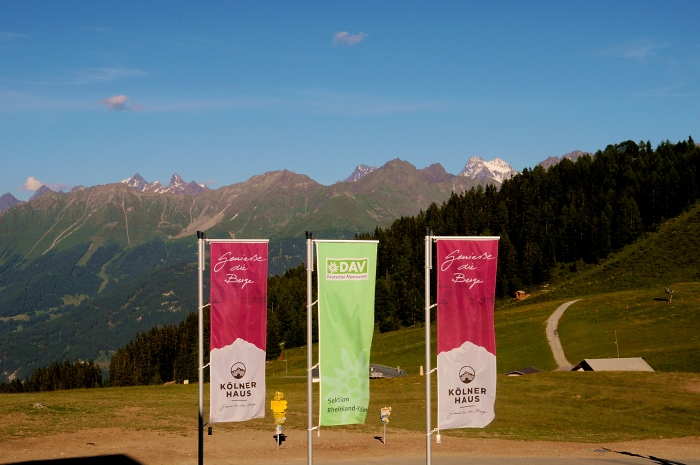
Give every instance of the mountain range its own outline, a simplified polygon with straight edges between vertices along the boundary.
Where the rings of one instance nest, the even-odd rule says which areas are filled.
[[[24,376],[38,366],[44,366],[63,358],[108,358],[110,351],[122,346],[137,333],[157,325],[180,322],[196,306],[196,230],[206,231],[208,238],[270,238],[269,271],[277,274],[304,261],[304,231],[314,231],[317,238],[339,239],[389,226],[398,217],[415,215],[435,203],[445,202],[453,194],[489,184],[498,185],[515,171],[499,159],[488,162],[475,156],[459,175],[448,174],[439,163],[420,169],[397,158],[378,168],[361,165],[346,180],[326,187],[305,175],[284,170],[265,173],[241,182],[213,190],[194,182],[187,182],[175,174],[168,186],[148,182],[137,174],[121,182],[91,187],[78,186],[65,193],[42,188],[27,202],[20,202],[9,194],[0,198],[0,205],[11,205],[0,214],[0,377]]]
[[[164,194],[173,194],[194,195],[211,190],[205,184],[192,181],[188,183],[178,174],[173,175],[167,187],[158,181],[148,182],[140,174],[136,173],[132,176],[120,182],[140,192]],[[500,185],[502,181],[518,173],[509,164],[498,158],[490,161],[486,161],[479,157],[472,157],[458,176],[462,176],[474,179],[482,183],[493,183]],[[341,183],[356,182],[377,169],[376,167],[362,164],[357,166],[351,175],[335,184]],[[21,202],[9,193],[0,197],[0,213]],[[28,201],[36,200],[44,194],[53,191],[46,185],[42,185]],[[83,186],[76,186],[71,188],[69,194],[87,189]],[[439,170],[445,171],[438,163],[425,169],[430,169],[434,166],[439,166]],[[444,180],[452,176],[445,172]]]
[[[505,180],[519,173],[506,162],[499,158],[487,161],[477,156],[473,156],[458,175],[476,180],[482,183],[492,183],[499,185]],[[132,176],[120,182],[140,192],[144,192],[164,194],[174,194],[193,195],[212,190],[203,183],[187,182],[178,174],[174,174],[166,187],[158,181],[149,182],[137,173]],[[575,162],[578,157],[584,155],[591,155],[590,153],[576,150],[559,157],[549,157],[537,164],[545,169],[565,159]],[[376,167],[361,164],[346,178],[338,183],[356,182],[377,169]],[[22,202],[9,193],[7,193],[0,197],[0,213]],[[45,194],[52,191],[48,186],[42,185],[28,201],[33,201]],[[83,186],[76,186],[71,188],[69,193],[80,191],[87,188]]]

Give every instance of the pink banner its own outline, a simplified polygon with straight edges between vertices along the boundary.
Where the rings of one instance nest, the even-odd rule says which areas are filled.
[[[437,239],[437,341],[438,363],[438,429],[486,426],[495,416],[493,408],[495,400],[496,378],[496,354],[494,324],[494,305],[498,247],[498,238],[487,238]]]
[[[243,421],[264,416],[265,392],[265,369],[267,298],[268,242],[233,242],[213,242],[210,246],[211,263],[210,332],[210,422]]]

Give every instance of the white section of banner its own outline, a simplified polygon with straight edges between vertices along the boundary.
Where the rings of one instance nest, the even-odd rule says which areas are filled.
[[[214,349],[210,356],[210,423],[245,421],[254,418],[263,418],[265,410],[265,364],[266,352],[255,346],[239,338],[232,344],[220,349]]]
[[[479,428],[488,425],[495,417],[494,407],[496,392],[496,356],[492,354],[482,347],[473,344],[467,340],[461,347],[445,352],[440,353],[437,358],[438,368],[438,429],[444,429],[474,427]]]

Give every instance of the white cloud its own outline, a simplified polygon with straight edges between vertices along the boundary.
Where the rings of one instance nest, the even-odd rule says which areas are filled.
[[[8,32],[4,31],[0,31],[0,40],[8,40],[6,41],[24,38],[26,38],[26,35],[18,33]]]
[[[32,176],[29,176],[23,185],[19,190],[22,191],[35,191],[39,189],[44,183],[38,180]]]
[[[659,51],[669,46],[667,44],[658,42],[654,40],[633,40],[608,50],[607,54],[616,57],[630,59],[637,61],[648,61],[657,57],[658,57]]]
[[[333,38],[333,45],[346,45],[351,46],[364,40],[368,35],[367,33],[361,32],[355,35],[351,35],[346,31],[336,32]]]
[[[9,49],[14,48],[16,43],[20,40],[26,38],[27,36],[23,34],[4,31],[0,31],[0,49]]]
[[[148,73],[139,69],[123,68],[94,68],[74,73],[77,76],[65,83],[69,85],[85,85],[97,83],[110,82],[124,78],[142,76],[147,75]]]
[[[106,105],[110,110],[121,111],[131,109],[126,107],[126,101],[130,99],[125,95],[119,94],[121,95],[114,95],[103,100],[99,100],[101,105]]]
[[[443,99],[416,100],[399,96],[383,95],[345,94],[306,89],[302,91],[290,91],[278,96],[232,98],[219,100],[167,101],[163,102],[153,101],[148,104],[147,111],[158,113],[191,112],[211,112],[233,110],[239,110],[244,111],[249,109],[275,111],[282,110],[305,114],[309,112],[353,116],[365,116],[388,115],[433,112],[443,112],[455,107],[456,103]]]

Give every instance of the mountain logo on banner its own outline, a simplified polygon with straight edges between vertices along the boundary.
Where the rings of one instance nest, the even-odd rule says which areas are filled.
[[[231,374],[235,379],[239,379],[243,378],[246,372],[246,368],[244,364],[240,362],[236,362],[231,368]]]
[[[369,258],[352,258],[348,259],[338,258],[326,258],[326,280],[368,280]]]
[[[459,373],[459,377],[461,381],[465,384],[468,384],[472,382],[475,378],[475,372],[473,368],[469,366],[466,366],[462,367]]]

